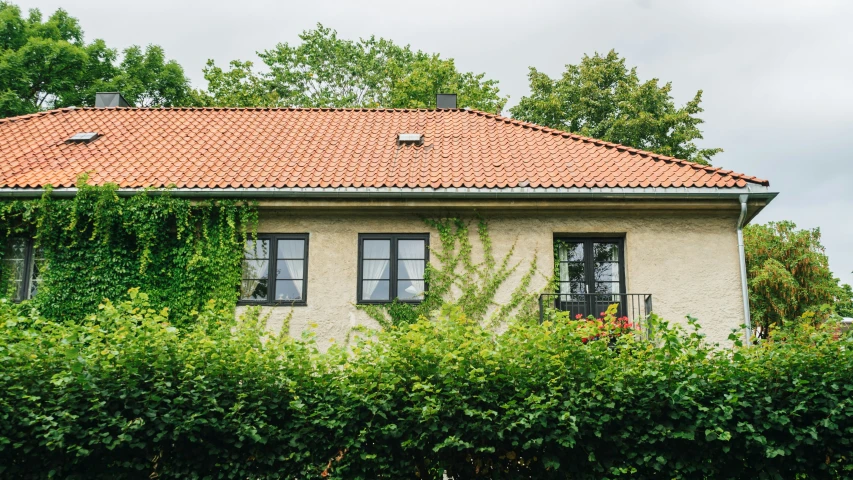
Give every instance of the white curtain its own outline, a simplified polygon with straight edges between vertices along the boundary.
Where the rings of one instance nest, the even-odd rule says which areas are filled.
[[[560,262],[559,267],[559,293],[561,294],[560,301],[568,301],[570,298],[562,296],[571,293],[571,285],[569,282],[570,278],[569,273],[569,265],[563,262],[570,260],[569,249],[570,245],[574,248],[575,244],[571,244],[559,243],[558,254]]]
[[[399,260],[400,270],[398,273],[398,285],[411,283],[402,290],[397,292],[400,299],[414,299],[422,297],[424,292],[424,276],[425,264],[424,260]]]
[[[241,296],[245,299],[250,299],[254,293],[259,284],[261,279],[266,279],[268,275],[268,261],[264,260],[244,260],[243,265],[243,277],[241,289]]]
[[[365,240],[363,246],[363,273],[362,278],[371,280],[364,280],[362,288],[362,295],[364,299],[369,299],[380,300],[386,298],[375,298],[374,296],[381,282],[374,279],[387,278],[385,274],[389,268],[390,242],[386,240]]]
[[[389,264],[389,260],[365,260],[363,268],[363,278],[382,278],[383,274],[387,271]],[[388,280],[365,280],[363,283],[363,290],[362,294],[365,299],[373,299],[378,300],[385,299],[387,298],[375,298],[374,295],[380,284],[381,283],[388,283]]]
[[[398,297],[405,299],[415,299],[423,296],[424,284],[423,280],[425,267],[425,245],[423,240],[400,240],[398,243],[398,277],[401,281],[398,284]],[[403,284],[410,283],[401,292],[400,290]],[[411,280],[409,283],[404,280]]]
[[[562,295],[571,293],[571,285],[569,282],[570,278],[569,273],[569,265],[565,263],[560,263],[559,270],[559,293]],[[569,299],[566,297],[561,297],[561,298],[564,301]]]
[[[260,283],[259,279],[266,278],[268,270],[268,265],[265,260],[268,256],[269,249],[268,240],[259,240],[256,242],[250,240],[246,242],[244,253],[243,272],[243,279],[241,285],[241,297],[244,299],[250,299]]]
[[[424,260],[399,260],[399,267],[398,278],[402,280],[408,279],[421,280],[424,278],[424,273],[425,269]]]
[[[303,260],[278,260],[277,269],[277,279],[292,279],[301,280],[303,275]]]
[[[260,282],[259,280],[249,280],[246,279],[242,280],[241,293],[241,299],[249,299],[252,295]]]

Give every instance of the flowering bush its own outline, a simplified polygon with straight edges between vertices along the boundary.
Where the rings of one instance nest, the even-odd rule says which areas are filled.
[[[548,315],[553,321],[565,323],[578,332],[581,342],[585,343],[595,340],[606,339],[612,342],[624,335],[641,333],[639,327],[627,316],[617,316],[618,304],[612,304],[597,317],[590,315],[585,317],[581,314],[576,314],[572,317],[571,312],[565,311],[550,310]]]

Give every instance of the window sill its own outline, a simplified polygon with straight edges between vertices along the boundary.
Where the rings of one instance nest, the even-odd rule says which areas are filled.
[[[295,301],[291,302],[283,301],[270,302],[262,301],[238,301],[236,306],[253,306],[276,307],[307,307],[307,301]]]
[[[356,303],[356,305],[389,305],[395,303],[395,300],[387,301],[371,301],[361,300]],[[417,301],[409,300],[396,300],[396,303],[415,305],[423,303],[423,300],[415,300]]]

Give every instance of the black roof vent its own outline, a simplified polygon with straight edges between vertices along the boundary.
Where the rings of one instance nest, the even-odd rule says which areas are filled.
[[[118,107],[130,107],[130,105],[119,92],[97,92],[95,100],[95,108]]]
[[[81,132],[83,133],[78,133],[69,138],[65,143],[89,143],[95,140],[99,137],[99,134],[95,132]]]
[[[457,108],[457,94],[437,94],[436,100],[436,104],[438,109],[453,109]]]

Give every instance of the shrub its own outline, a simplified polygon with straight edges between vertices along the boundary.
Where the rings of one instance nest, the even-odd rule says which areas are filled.
[[[757,347],[725,349],[704,345],[702,337],[654,318],[654,342],[621,330],[618,342],[588,341],[590,324],[564,320],[539,324],[516,322],[500,335],[463,316],[457,307],[445,306],[431,318],[389,329],[350,347],[319,352],[310,336],[297,340],[282,336],[264,336],[257,314],[236,321],[210,304],[193,327],[179,331],[166,322],[166,312],[151,309],[144,294],[132,290],[130,300],[117,304],[107,303],[80,325],[47,321],[2,302],[0,311],[0,478],[138,478],[144,476],[203,478],[441,478],[445,472],[453,478],[850,478],[853,473],[853,336],[826,325],[799,323],[778,331]]]

